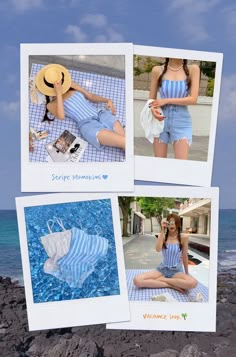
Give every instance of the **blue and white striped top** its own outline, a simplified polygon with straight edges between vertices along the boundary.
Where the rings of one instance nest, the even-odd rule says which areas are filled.
[[[64,107],[65,115],[76,121],[80,126],[81,122],[83,122],[90,119],[95,116],[96,118],[98,113],[98,112],[96,108],[85,98],[83,94],[77,91],[75,91],[69,98],[64,101]]]
[[[169,80],[166,79],[162,80],[162,85],[159,90],[161,98],[180,98],[187,97],[189,93],[188,90],[186,79],[184,80]]]
[[[161,98],[180,98],[187,97],[189,94],[186,78],[182,80],[173,80],[165,79],[165,74],[162,79],[162,84],[159,90]],[[161,71],[163,71],[165,67],[161,67]]]
[[[171,244],[166,243],[166,245],[167,249],[164,248],[162,249],[163,259],[164,257],[163,261],[164,265],[169,268],[175,267],[181,262],[180,260],[182,253],[182,252],[179,247],[179,243],[175,243]]]

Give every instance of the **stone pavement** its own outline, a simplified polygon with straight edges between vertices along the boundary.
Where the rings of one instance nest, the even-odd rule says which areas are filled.
[[[193,242],[198,244],[201,245],[208,247],[210,247],[210,237],[206,235],[194,234],[190,234],[189,237],[189,242]]]
[[[137,235],[132,237],[128,243],[123,246],[124,251],[125,265],[125,269],[155,269],[160,262],[162,258],[162,252],[158,253],[155,249],[156,239],[153,235]]]
[[[193,136],[193,139],[191,147],[190,145],[189,156],[188,160],[201,161],[207,161],[208,149],[209,137],[207,136]],[[148,156],[152,157],[153,155],[153,149],[152,145],[147,139],[143,137],[144,138],[134,138],[134,153],[135,155],[144,156]],[[173,145],[168,145],[168,153],[167,157],[170,158],[174,158],[173,147]]]

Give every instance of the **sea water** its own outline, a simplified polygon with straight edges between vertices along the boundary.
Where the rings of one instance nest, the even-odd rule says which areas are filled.
[[[7,276],[20,281],[23,285],[23,278],[21,260],[19,239],[16,215],[16,211],[7,211],[1,210],[0,213],[0,276]],[[219,219],[218,261],[218,271],[227,271],[231,270],[232,272],[236,271],[236,209],[226,209],[224,210],[220,210]],[[68,229],[68,222],[66,226]],[[44,227],[45,231],[46,227]]]

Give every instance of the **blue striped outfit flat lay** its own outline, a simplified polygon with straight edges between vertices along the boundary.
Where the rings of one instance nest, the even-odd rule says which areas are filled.
[[[183,272],[183,268],[181,260],[182,252],[183,251],[179,249],[179,243],[175,243],[171,244],[166,243],[166,245],[167,249],[163,248],[162,250],[163,260],[156,268],[161,274],[167,278],[172,278],[174,274],[181,272]]]
[[[86,278],[96,269],[95,266],[97,262],[107,254],[108,246],[108,240],[104,238],[97,235],[90,235],[86,232],[75,227],[70,230],[72,231],[71,244],[70,248],[69,253],[62,258],[57,262],[58,264],[59,270],[55,276],[59,279],[66,282],[70,287],[75,288],[81,288]]]
[[[192,123],[190,114],[186,105],[176,105],[168,104],[162,107],[165,118],[164,123],[164,128],[162,132],[159,137],[159,141],[167,144],[172,143],[181,139],[187,139],[190,146],[192,142]],[[165,79],[165,74],[162,79],[162,84],[159,89],[160,97],[163,98],[184,98],[188,96],[189,92],[186,78],[182,80],[173,80]],[[163,67],[161,67],[161,68],[163,72]]]

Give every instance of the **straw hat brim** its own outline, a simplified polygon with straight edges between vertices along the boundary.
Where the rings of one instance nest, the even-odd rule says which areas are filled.
[[[69,72],[64,66],[57,64],[51,64],[44,66],[37,74],[35,78],[35,83],[38,90],[42,93],[48,96],[55,96],[56,94],[55,90],[53,86],[52,82],[50,87],[45,81],[45,72],[49,69],[54,69],[58,71],[59,70],[64,76],[62,86],[62,94],[63,94],[68,91],[71,86],[71,77]]]

